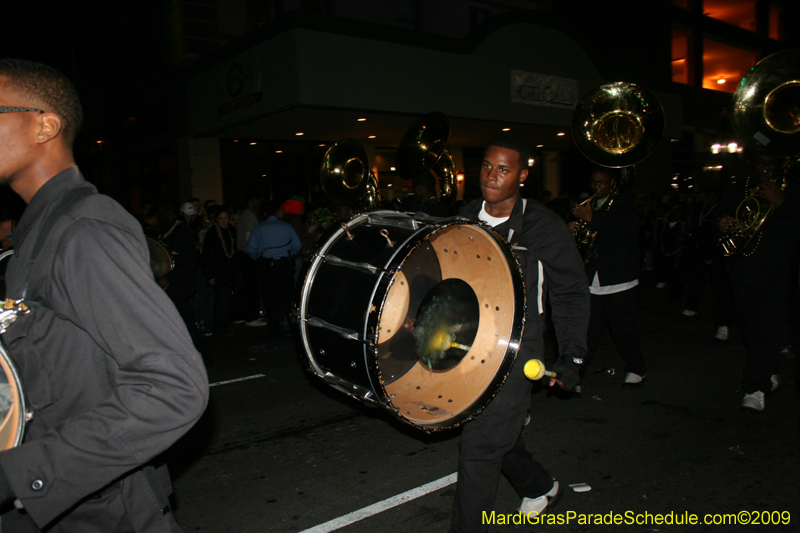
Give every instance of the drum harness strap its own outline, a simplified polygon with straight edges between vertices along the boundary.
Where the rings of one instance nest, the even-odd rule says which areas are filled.
[[[42,224],[31,254],[26,266],[26,274],[22,297],[18,300],[6,299],[3,305],[3,311],[0,315],[0,335],[21,316],[30,313],[30,308],[26,301],[29,280],[32,268],[46,240],[57,221],[75,204],[81,200],[96,193],[87,187],[81,187],[70,191],[58,200]],[[168,498],[155,475],[155,467],[151,464],[146,464],[141,469],[155,497],[161,513],[165,514],[170,510]],[[116,388],[117,382],[115,377],[118,364],[110,355],[105,354],[105,367],[108,380],[112,389]],[[45,307],[37,302],[29,302],[32,307]],[[32,418],[32,413],[25,413],[27,421]],[[97,494],[101,493],[102,489]]]
[[[544,271],[542,262],[539,259],[538,264],[538,273],[537,296],[537,302],[538,312],[541,316],[544,312],[543,293]],[[507,240],[511,244],[514,231],[512,228],[509,228]],[[527,199],[522,198],[522,215],[524,215],[527,205]],[[527,247],[518,246],[512,244],[512,249],[523,250],[527,250]]]

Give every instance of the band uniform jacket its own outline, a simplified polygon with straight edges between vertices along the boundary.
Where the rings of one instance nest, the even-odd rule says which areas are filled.
[[[796,178],[788,179],[784,194],[784,200],[780,207],[775,208],[747,246],[743,246],[736,255],[727,258],[727,270],[737,279],[750,280],[779,273],[786,275],[793,271],[796,275],[796,265],[800,248],[800,181]],[[739,203],[750,194],[748,188],[757,186],[749,180],[741,180],[737,183],[732,183],[725,189],[720,204],[720,214],[735,216]],[[769,205],[765,200],[759,199],[764,209]],[[747,239],[740,239],[738,243],[743,244]]]
[[[560,356],[569,359],[582,359],[586,353],[586,335],[589,318],[589,293],[581,258],[569,229],[565,222],[551,210],[536,201],[519,199],[516,203],[508,220],[493,228],[512,245],[523,272],[527,302],[525,324],[520,353],[516,360],[523,362],[514,366],[511,375],[529,383],[522,373],[523,364],[530,358],[544,359],[544,337],[546,297],[549,301],[552,319],[558,342]],[[468,203],[459,214],[463,217],[478,221],[483,201],[479,199]]]
[[[0,466],[11,484],[21,511],[11,507],[2,517],[3,531],[35,531],[39,528],[60,532],[180,532],[171,512],[161,510],[157,491],[171,492],[167,469],[145,470],[141,467],[172,445],[201,416],[208,398],[208,382],[203,363],[171,301],[155,282],[149,266],[149,253],[140,224],[117,203],[105,195],[93,194],[76,202],[53,226],[31,270],[25,300],[32,310],[11,325],[2,338],[19,370],[29,409],[33,411],[22,445],[0,452]],[[42,224],[58,198],[76,188],[95,188],[85,181],[75,166],[47,181],[31,200],[12,237],[16,253],[8,269],[8,298],[20,298],[23,294],[28,260]]]
[[[638,221],[633,198],[626,192],[620,192],[614,201],[610,209],[604,214],[598,211],[593,212],[592,220],[589,224],[590,229],[597,232],[596,244],[593,255],[586,269],[588,279],[591,284],[597,272],[601,286],[615,285],[637,280],[639,276]]]

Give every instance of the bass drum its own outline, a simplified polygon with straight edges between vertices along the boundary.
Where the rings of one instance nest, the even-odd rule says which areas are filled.
[[[174,261],[168,248],[156,239],[150,237],[146,237],[147,244],[149,249],[150,257],[150,267],[155,279],[159,279],[174,269]]]
[[[0,253],[0,301],[4,301],[6,294],[6,272],[9,262],[12,257],[14,252],[12,248],[8,250]]]
[[[18,373],[9,355],[5,344],[0,341],[0,383],[0,450],[7,450],[20,444],[23,438],[26,412],[25,400]]]
[[[355,217],[330,234],[308,266],[296,303],[300,332],[309,370],[333,387],[357,399],[384,407],[404,422],[428,432],[456,427],[476,416],[489,403],[504,382],[515,359],[523,331],[525,304],[523,274],[508,242],[486,225],[461,219],[424,219],[390,211],[379,211]]]

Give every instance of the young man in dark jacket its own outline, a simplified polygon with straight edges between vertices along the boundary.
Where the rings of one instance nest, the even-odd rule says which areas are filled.
[[[21,311],[2,336],[20,373],[32,417],[27,426],[23,442],[0,453],[0,501],[3,531],[98,532],[180,532],[166,500],[171,488],[165,465],[152,462],[195,423],[206,406],[208,387],[206,372],[182,321],[166,294],[153,280],[147,246],[139,223],[111,198],[101,195],[81,175],[72,157],[72,144],[81,122],[81,107],[73,87],[64,76],[46,65],[18,60],[0,60],[0,182],[8,184],[28,205],[12,237],[16,253],[8,268],[6,306]]]
[[[592,173],[590,185],[597,193],[591,205],[575,206],[572,211],[575,216],[588,223],[591,230],[597,232],[596,245],[587,265],[586,271],[591,295],[591,319],[589,324],[587,346],[587,358],[584,364],[584,372],[598,344],[604,328],[608,326],[616,348],[626,364],[623,387],[632,388],[640,386],[644,380],[646,368],[639,341],[637,326],[637,300],[634,288],[638,285],[639,265],[638,238],[638,221],[633,198],[626,192],[619,192],[612,198],[611,194],[617,185],[616,175],[611,169],[601,168]]]
[[[520,198],[520,186],[528,174],[529,149],[523,141],[511,135],[503,135],[492,141],[486,149],[480,177],[482,199],[471,202],[461,211],[461,216],[488,223],[511,243],[523,269],[527,299],[525,330],[516,360],[504,385],[486,409],[474,420],[465,425],[461,436],[457,485],[451,527],[452,532],[483,532],[489,525],[482,522],[482,512],[492,512],[500,475],[505,475],[522,499],[520,512],[532,518],[552,507],[561,496],[561,487],[540,463],[533,460],[522,439],[522,431],[530,404],[532,382],[524,377],[523,366],[528,359],[543,357],[545,294],[549,299],[561,356],[553,367],[560,380],[551,379],[549,384],[570,388],[577,384],[579,368],[586,351],[586,331],[589,309],[588,293],[581,260],[567,225],[553,212],[537,202]]]

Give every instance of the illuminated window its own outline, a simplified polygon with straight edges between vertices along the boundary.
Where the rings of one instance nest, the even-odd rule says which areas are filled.
[[[733,93],[744,75],[758,61],[758,53],[749,51],[706,38],[703,42],[703,88]]]
[[[693,35],[689,32],[679,29],[673,28],[672,33],[672,81],[680,83],[689,84],[693,82],[693,51],[692,43]]]
[[[783,20],[783,8],[775,4],[781,2],[771,2],[767,0],[703,0],[703,15],[731,24],[749,31],[756,32],[776,40],[784,41]]]
[[[757,31],[756,16],[756,2],[753,0],[703,0],[703,14],[712,18],[723,21],[728,23],[750,31]]]
[[[774,5],[770,5],[769,18],[769,37],[776,40],[784,41],[784,30],[782,22],[783,8]]]

